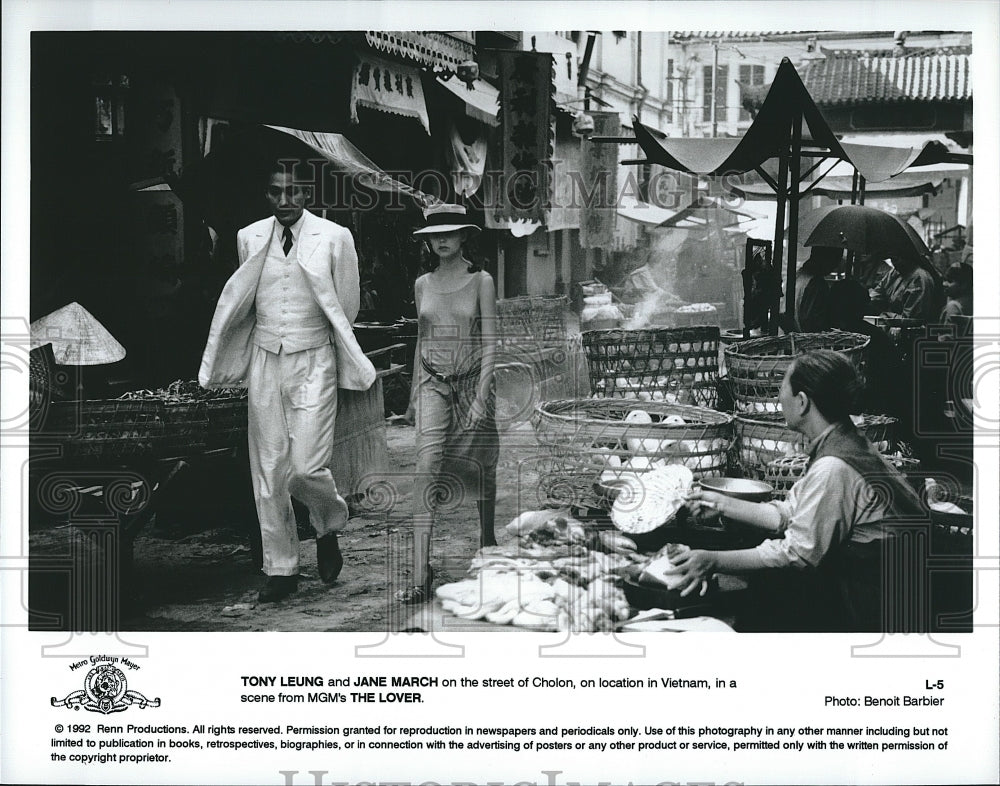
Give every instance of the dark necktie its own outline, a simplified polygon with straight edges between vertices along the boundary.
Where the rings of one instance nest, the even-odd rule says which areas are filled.
[[[293,236],[290,227],[285,227],[283,233],[283,250],[286,257],[287,257],[293,244]]]

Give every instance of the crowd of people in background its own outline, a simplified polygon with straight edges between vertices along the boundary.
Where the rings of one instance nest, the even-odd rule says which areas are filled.
[[[907,426],[914,422],[916,407],[931,413],[945,410],[947,401],[963,394],[954,383],[961,365],[962,341],[970,336],[973,311],[973,266],[968,262],[953,263],[941,273],[930,262],[914,254],[883,259],[880,255],[859,256],[849,265],[842,249],[814,247],[808,259],[800,266],[796,279],[794,319],[786,328],[808,333],[836,329],[862,334],[869,337],[865,412],[883,412],[899,417]],[[959,342],[953,351],[951,380],[947,386],[926,383],[918,372],[919,356],[914,345],[920,337]],[[850,274],[844,277],[831,275],[847,268]],[[917,390],[916,379],[922,382]]]

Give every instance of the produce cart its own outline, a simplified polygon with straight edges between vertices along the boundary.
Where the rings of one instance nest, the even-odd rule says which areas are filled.
[[[161,390],[130,392],[120,399],[53,402],[44,397],[51,371],[40,368],[32,374],[33,402],[30,484],[30,523],[53,517],[72,529],[72,543],[67,559],[37,559],[36,570],[70,574],[73,607],[85,618],[68,621],[78,630],[115,630],[121,603],[134,594],[132,560],[134,541],[184,473],[204,473],[220,462],[229,462],[243,477],[235,503],[249,524],[250,545],[255,564],[261,565],[260,535],[249,482],[247,450],[247,401],[244,389],[204,390],[195,382],[177,382]],[[332,472],[348,502],[365,492],[365,477],[388,468],[382,382],[399,374],[404,364],[395,361],[405,347],[399,344],[367,353],[377,369],[377,379],[368,391],[340,391]],[[101,604],[87,600],[99,597]],[[46,363],[39,353],[38,364]]]

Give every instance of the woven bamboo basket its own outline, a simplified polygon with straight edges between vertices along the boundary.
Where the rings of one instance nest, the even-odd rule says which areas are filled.
[[[767,464],[762,479],[774,488],[773,497],[779,499],[784,499],[791,488],[804,474],[809,460],[806,454],[795,454],[776,459]],[[919,472],[920,462],[914,458],[892,455],[888,455],[884,458],[905,476],[910,476]]]
[[[166,432],[164,406],[160,401],[81,400],[52,402],[45,424],[45,435],[57,438],[66,457],[83,457],[95,460],[108,460],[153,454],[162,443]]]
[[[218,397],[205,402],[208,425],[206,436],[206,448],[232,447],[246,444],[248,423],[248,400],[245,393],[241,396]]]
[[[568,308],[569,299],[566,295],[521,296],[497,301],[498,347],[502,350],[524,347],[554,346],[565,340],[567,334],[565,322],[565,314]]]
[[[724,363],[737,412],[758,413],[775,412],[779,389],[786,372],[797,355],[813,349],[831,349],[843,353],[863,375],[866,352],[870,339],[865,335],[834,330],[820,333],[793,333],[780,336],[768,336],[735,342],[724,349]]]
[[[734,421],[735,463],[746,477],[766,480],[767,466],[776,460],[805,453],[805,439],[802,434],[788,427],[781,416],[750,418],[739,414]],[[886,454],[895,449],[895,427],[898,421],[890,416],[865,414],[856,418],[856,425],[882,454]]]
[[[635,398],[644,401],[713,407],[717,404],[719,328],[715,326],[695,326],[683,328],[651,328],[635,330],[616,329],[583,332],[582,340],[588,364],[592,390],[597,397]]]
[[[601,398],[546,401],[536,407],[532,420],[542,455],[540,470],[542,498],[549,503],[608,509],[612,501],[606,492],[618,481],[672,463],[687,466],[697,478],[725,475],[732,438],[732,417],[707,408],[651,402],[638,404],[629,400]],[[652,422],[638,422],[631,413],[644,412]]]

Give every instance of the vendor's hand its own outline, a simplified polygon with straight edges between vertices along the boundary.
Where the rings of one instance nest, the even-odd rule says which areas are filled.
[[[665,573],[672,575],[681,575],[685,581],[681,591],[681,596],[685,597],[700,588],[699,596],[704,596],[708,589],[708,583],[716,569],[715,556],[714,552],[696,549],[685,551],[670,558],[674,566]]]
[[[416,418],[415,407],[413,404],[410,404],[405,412],[402,417],[403,422],[411,426],[415,426],[416,422]]]
[[[722,514],[724,505],[727,498],[723,495],[716,492],[706,490],[695,484],[685,498],[685,503],[689,509],[694,513],[703,510],[714,510]]]

